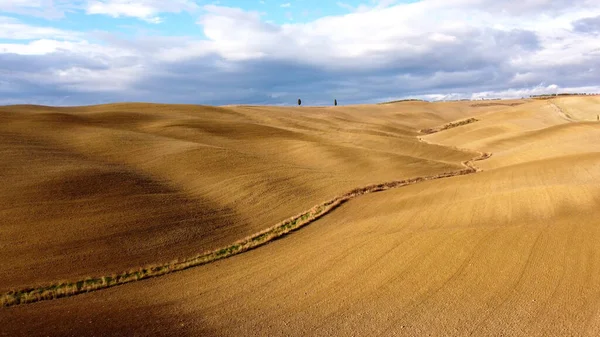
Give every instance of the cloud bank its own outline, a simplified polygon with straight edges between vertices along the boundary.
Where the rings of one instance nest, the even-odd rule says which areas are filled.
[[[159,33],[131,36],[98,30],[84,32],[54,28],[51,23],[46,25],[26,23],[16,17],[0,16],[0,104],[27,103],[58,105],[92,104],[119,101],[137,101],[210,104],[294,104],[299,96],[308,105],[330,104],[336,97],[341,104],[377,102],[408,97],[435,99],[518,97],[555,91],[600,92],[600,5],[595,1],[524,0],[516,1],[469,0],[428,0],[407,4],[385,2],[369,7],[362,6],[345,15],[324,17],[311,22],[278,25],[264,21],[261,13],[216,5],[199,6],[192,1],[184,0],[174,2],[105,0],[65,4],[54,8],[56,13],[72,10],[94,15],[131,18],[161,26],[163,14],[184,12],[197,18],[196,27],[205,37],[163,35]],[[38,8],[29,1],[0,1],[0,10],[7,12],[33,12],[44,4],[41,0]]]

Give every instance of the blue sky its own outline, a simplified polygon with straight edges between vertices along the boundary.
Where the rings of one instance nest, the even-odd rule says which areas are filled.
[[[56,105],[92,104],[119,101],[154,101],[176,103],[223,104],[294,104],[299,96],[308,104],[329,104],[335,97],[342,103],[367,103],[411,97],[433,100],[466,98],[519,97],[554,91],[599,91],[600,65],[600,3],[594,0],[522,0],[518,1],[474,0],[425,0],[419,1],[361,0],[323,1],[314,0],[264,1],[221,0],[217,1],[174,0],[0,0],[0,100],[0,104],[29,103]]]
[[[294,0],[286,1],[264,0],[221,0],[219,1],[201,1],[193,2],[199,7],[191,12],[185,11],[173,13],[165,12],[156,14],[161,20],[161,24],[159,25],[120,13],[114,16],[103,14],[92,14],[86,15],[86,9],[74,2],[72,6],[64,11],[61,17],[21,15],[16,13],[4,12],[1,14],[17,18],[25,23],[33,25],[49,25],[57,28],[69,30],[88,31],[100,30],[126,34],[134,34],[141,31],[156,32],[161,35],[184,36],[204,36],[202,28],[196,24],[197,16],[201,14],[203,5],[214,5],[242,9],[246,11],[259,12],[262,21],[278,24],[286,24],[313,21],[321,17],[341,15],[347,14],[362,7],[376,7],[379,3],[365,2],[359,0],[333,1],[311,0]],[[415,1],[397,1],[394,3],[409,3]]]

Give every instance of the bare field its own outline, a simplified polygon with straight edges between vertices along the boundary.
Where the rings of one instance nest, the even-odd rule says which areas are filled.
[[[492,156],[472,163],[483,172],[428,181],[353,198],[308,226],[257,249],[188,270],[67,298],[0,308],[0,335],[162,335],[221,336],[248,335],[291,336],[386,335],[425,336],[502,335],[506,336],[593,335],[600,334],[600,236],[598,210],[600,203],[600,152],[595,144],[600,140],[600,123],[595,123],[596,98],[572,97],[549,100],[507,101],[504,105],[467,102],[430,103],[418,102],[326,108],[226,107],[219,108],[178,105],[123,104],[70,108],[18,106],[0,107],[0,173],[2,177],[0,214],[0,292],[110,274],[182,258],[221,248],[357,187],[457,171],[482,152]],[[423,136],[418,131],[472,118],[478,121]],[[567,120],[551,104],[571,115]]]

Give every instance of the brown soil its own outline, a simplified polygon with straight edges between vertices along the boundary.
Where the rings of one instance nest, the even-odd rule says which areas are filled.
[[[600,199],[600,155],[594,145],[600,138],[600,123],[567,121],[543,100],[510,107],[469,107],[469,102],[435,103],[412,102],[386,105],[325,108],[209,107],[140,105],[114,105],[82,108],[6,107],[0,111],[0,150],[6,159],[0,163],[3,177],[0,263],[3,269],[0,288],[9,289],[128,270],[146,262],[155,263],[188,256],[238,240],[358,186],[460,170],[463,163],[483,152],[493,156],[470,164],[484,169],[479,173],[433,180],[354,198],[303,229],[254,250],[188,270],[77,296],[0,309],[0,336],[204,335],[213,336],[256,335],[391,335],[426,336],[503,335],[507,336],[598,335],[600,328],[597,311],[600,306],[600,233],[597,222]],[[475,117],[480,121],[428,135],[419,143],[417,130]],[[584,103],[557,102],[574,117],[591,115]]]

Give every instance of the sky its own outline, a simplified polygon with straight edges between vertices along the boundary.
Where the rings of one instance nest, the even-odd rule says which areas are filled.
[[[86,105],[114,102],[152,102],[220,105],[239,104],[294,105],[300,97],[304,105],[330,105],[335,98],[341,104],[371,103],[408,98],[434,100],[526,97],[530,95],[560,92],[600,92],[600,0],[415,0],[411,1],[377,0],[219,0],[0,0],[0,104]]]

